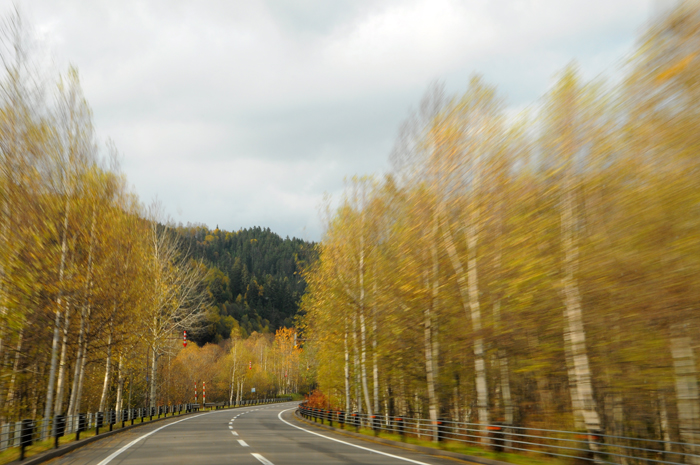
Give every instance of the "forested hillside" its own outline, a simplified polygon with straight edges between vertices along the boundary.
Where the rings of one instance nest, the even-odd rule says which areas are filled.
[[[258,227],[232,232],[217,229],[209,230],[205,225],[189,225],[176,228],[182,239],[183,252],[198,260],[202,259],[209,268],[206,280],[212,303],[209,313],[209,330],[194,340],[201,345],[207,342],[217,342],[230,337],[232,330],[237,330],[241,337],[245,338],[253,332],[273,332],[282,327],[291,327],[298,310],[301,297],[305,290],[305,281],[299,272],[304,264],[313,259],[314,244],[297,238],[282,238],[268,229]]]

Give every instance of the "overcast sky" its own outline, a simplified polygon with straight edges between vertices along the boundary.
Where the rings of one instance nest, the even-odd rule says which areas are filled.
[[[84,90],[93,110],[99,140],[113,139],[123,156],[122,163],[130,184],[145,203],[158,196],[175,221],[199,223],[230,230],[254,226],[270,227],[276,233],[318,241],[322,234],[317,210],[325,191],[338,198],[346,176],[384,172],[388,169],[388,156],[400,124],[432,81],[442,80],[450,92],[463,91],[472,73],[480,73],[506,96],[509,107],[517,110],[535,102],[551,85],[554,74],[575,59],[586,79],[608,72],[630,52],[637,37],[662,2],[658,0],[502,1],[255,0],[199,1],[24,1],[19,3],[60,70],[73,63],[79,70]],[[9,12],[12,2],[0,0],[4,12]]]

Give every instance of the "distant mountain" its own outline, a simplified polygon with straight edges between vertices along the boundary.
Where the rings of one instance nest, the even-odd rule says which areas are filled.
[[[267,229],[256,227],[233,232],[216,229],[210,231],[205,225],[189,225],[175,228],[181,237],[184,250],[195,259],[202,259],[209,269],[207,277],[207,287],[213,303],[209,316],[209,331],[194,341],[201,345],[207,342],[218,342],[229,337],[232,330],[238,331],[244,338],[254,331],[261,332],[273,332],[282,326],[291,327],[298,310],[301,297],[305,291],[306,284],[300,273],[302,265],[315,258],[315,243],[295,238],[283,238]]]

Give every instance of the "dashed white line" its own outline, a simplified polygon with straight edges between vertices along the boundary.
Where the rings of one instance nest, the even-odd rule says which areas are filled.
[[[244,447],[248,447],[248,445],[244,440],[240,439],[238,441],[240,445]]]
[[[274,465],[274,464],[262,456],[262,455],[255,453],[250,454],[253,456],[259,461],[265,465]]]
[[[232,425],[229,425],[228,428],[231,429],[233,428]]]
[[[119,455],[141,440],[146,438],[167,427],[187,420],[210,414],[215,412],[208,412],[176,421],[163,426],[141,436],[132,441],[110,455],[100,462],[98,465],[106,465]]]
[[[232,435],[237,436],[238,436],[238,433],[235,431],[231,431]]]

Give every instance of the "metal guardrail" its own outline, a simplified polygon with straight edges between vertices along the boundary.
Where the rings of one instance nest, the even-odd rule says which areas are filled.
[[[407,436],[440,442],[447,441],[486,448],[498,452],[509,452],[562,458],[566,460],[584,460],[601,464],[627,465],[634,464],[700,464],[700,456],[690,451],[700,451],[700,445],[650,439],[616,436],[599,433],[591,433],[510,426],[503,424],[486,425],[441,419],[436,422],[427,419],[368,414],[311,408],[302,403],[299,407],[299,413],[306,418],[344,428],[351,427],[358,431],[362,428],[370,429],[376,434],[382,431],[399,435],[403,441]]]
[[[54,446],[58,447],[60,438],[66,435],[76,433],[76,440],[80,439],[80,433],[94,429],[97,436],[101,431],[112,431],[115,426],[119,424],[122,428],[128,424],[132,425],[136,422],[142,423],[147,420],[198,411],[202,408],[221,409],[291,401],[291,397],[232,402],[206,403],[203,406],[197,403],[162,406],[147,408],[137,408],[91,413],[82,413],[71,416],[57,415],[49,419],[42,419],[35,421],[30,419],[14,422],[10,422],[0,425],[0,452],[10,448],[20,448],[20,460],[24,459],[25,448],[37,442],[54,438]]]

